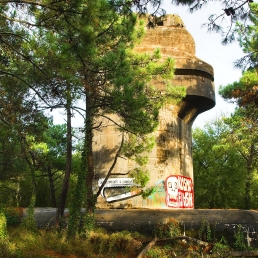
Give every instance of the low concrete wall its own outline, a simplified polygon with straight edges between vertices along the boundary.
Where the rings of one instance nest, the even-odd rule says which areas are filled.
[[[194,237],[198,237],[198,233],[203,221],[208,221],[212,230],[212,238],[220,239],[223,234],[229,242],[234,243],[234,235],[238,229],[238,225],[241,225],[245,236],[246,242],[249,246],[258,247],[258,211],[254,210],[185,210],[162,210],[116,209],[98,209],[96,212],[96,221],[98,225],[110,231],[119,231],[123,230],[138,231],[143,233],[152,234],[153,229],[158,222],[165,222],[172,218],[179,222],[182,229],[186,234]],[[56,208],[35,208],[35,217],[39,227],[45,227],[53,225],[55,218]],[[24,209],[23,218],[27,216],[27,209]],[[65,210],[65,215],[68,216],[68,209]]]

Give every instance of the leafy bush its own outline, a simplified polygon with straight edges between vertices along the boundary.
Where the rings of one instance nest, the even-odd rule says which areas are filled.
[[[178,222],[172,218],[171,218],[166,222],[161,222],[157,223],[157,224],[154,229],[153,232],[155,236],[161,239],[162,238],[170,238],[175,237],[181,235],[181,230]]]
[[[0,208],[0,241],[3,241],[7,239],[8,237],[7,229],[7,225],[6,218],[4,213]]]
[[[241,251],[247,250],[250,249],[246,244],[246,242],[243,230],[241,225],[238,225],[237,230],[234,234],[235,241],[234,246],[235,249]]]
[[[138,250],[141,248],[142,244],[139,240],[134,239],[132,235],[129,231],[123,231],[110,234],[108,234],[105,232],[100,232],[96,231],[98,232],[92,232],[90,238],[91,243],[93,243],[95,247],[95,251],[98,251],[100,255],[101,254],[107,253],[111,254],[117,252],[117,251],[132,252],[132,250]]]
[[[210,242],[212,241],[212,233],[211,229],[210,224],[207,220],[202,220],[201,225],[201,226],[198,232],[199,234],[199,239],[202,240]]]
[[[149,258],[168,258],[172,256],[168,256],[166,253],[166,250],[162,249],[164,248],[155,247],[151,248],[153,249],[148,250],[147,254],[146,252],[146,257]]]
[[[3,210],[6,218],[7,226],[16,226],[20,225],[21,221],[21,219],[23,212],[22,208],[17,208],[13,207],[15,208],[4,208]]]
[[[220,251],[221,253],[221,251],[225,252],[229,252],[230,250],[230,246],[229,248],[228,242],[224,236],[222,236],[220,240],[221,241],[216,242],[214,246],[213,251],[216,252]]]

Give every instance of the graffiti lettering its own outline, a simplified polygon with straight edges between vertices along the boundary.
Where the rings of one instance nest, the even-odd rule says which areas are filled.
[[[172,176],[169,176],[166,180],[165,187],[166,185],[166,204],[168,207],[175,208],[192,208],[194,207],[194,203],[193,184],[192,179],[188,177],[176,175]]]
[[[105,184],[105,187],[119,187],[123,186],[123,187],[136,185],[134,183],[134,179],[132,178],[109,178]],[[100,187],[104,181],[105,179],[106,178],[102,178],[98,180],[98,186]]]
[[[134,179],[132,178],[109,178],[105,184],[101,192],[101,195],[105,198],[107,202],[112,202],[121,200],[133,197],[140,194],[142,190],[138,189],[117,195],[108,197],[105,196],[105,189],[108,188],[121,188],[132,187],[134,186],[139,187],[138,185],[134,183]],[[103,183],[105,179],[106,178],[102,178],[98,180],[98,186],[100,187]]]

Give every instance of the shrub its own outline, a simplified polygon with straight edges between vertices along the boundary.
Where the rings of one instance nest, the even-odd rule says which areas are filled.
[[[0,241],[3,241],[7,239],[8,237],[7,229],[7,225],[6,218],[4,213],[0,208]]]
[[[90,241],[95,247],[95,252],[97,252],[100,254],[109,253],[109,254],[118,252],[119,251],[130,253],[140,249],[142,245],[141,241],[134,239],[132,235],[129,231],[123,231],[110,234],[104,233],[100,231],[101,232],[92,232],[90,237]]]
[[[157,224],[154,229],[153,232],[155,236],[161,239],[162,238],[170,238],[175,237],[181,235],[181,230],[178,222],[172,218],[171,218],[166,222],[161,222],[157,223]]]
[[[21,221],[21,218],[23,214],[23,212],[22,208],[17,208],[13,207],[15,208],[4,208],[3,210],[6,218],[7,224],[7,226],[16,226],[20,225]]]
[[[238,225],[237,230],[234,234],[235,241],[234,246],[235,249],[241,251],[248,250],[249,248],[246,244],[244,233],[241,225]]]

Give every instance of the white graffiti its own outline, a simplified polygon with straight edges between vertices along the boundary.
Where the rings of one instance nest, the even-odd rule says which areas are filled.
[[[104,188],[105,187],[123,187],[132,186],[136,185],[134,183],[134,178],[109,178],[105,184]],[[103,183],[105,179],[106,178],[100,178],[98,181],[98,186],[100,187]]]
[[[109,178],[105,184],[101,191],[101,195],[105,198],[107,202],[111,202],[118,201],[124,199],[130,198],[137,195],[141,193],[141,191],[142,190],[138,189],[110,197],[106,197],[105,194],[105,189],[108,188],[122,188],[131,187],[136,186],[134,187],[138,187],[140,186],[134,183],[134,178]],[[102,178],[98,180],[98,186],[100,187],[103,183],[105,179],[106,178]]]

